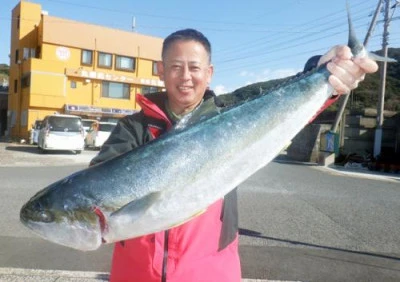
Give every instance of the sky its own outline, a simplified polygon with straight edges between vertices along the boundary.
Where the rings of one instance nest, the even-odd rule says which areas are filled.
[[[347,43],[348,31],[346,8],[346,0],[325,1],[319,0],[281,0],[277,1],[257,0],[238,1],[218,0],[186,1],[180,0],[148,0],[144,1],[122,0],[111,1],[99,0],[37,0],[32,2],[37,3],[52,16],[128,31],[164,38],[174,31],[184,28],[195,28],[202,32],[212,43],[212,62],[214,66],[214,74],[211,86],[217,93],[226,93],[249,84],[289,76],[301,71],[305,63],[311,56],[325,53],[334,45]],[[379,0],[347,0],[357,35],[362,42],[365,38]],[[15,0],[2,1],[0,13],[0,63],[9,64],[11,19],[11,11],[20,2]],[[391,21],[389,27],[389,48],[400,48],[400,4],[394,9],[390,10]],[[384,16],[381,12],[378,17],[378,22],[369,40],[367,49],[371,51],[381,50],[382,46],[383,22]],[[392,7],[397,0],[389,0]],[[133,31],[133,21],[135,26]]]

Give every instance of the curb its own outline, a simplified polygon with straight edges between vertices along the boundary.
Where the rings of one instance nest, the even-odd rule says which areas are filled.
[[[396,181],[400,181],[400,174],[394,175],[396,174],[391,174],[387,173],[370,171],[371,170],[359,169],[343,168],[342,166],[338,166],[333,164],[333,165],[326,166],[321,168],[341,174],[345,174],[345,175],[361,177],[370,179],[379,180]]]
[[[77,271],[53,270],[30,269],[16,268],[0,268],[0,281],[15,281],[34,282],[38,281],[59,282],[92,282],[109,281],[109,273],[105,272]],[[262,279],[250,279],[244,278],[241,282],[301,282],[299,281],[268,280]]]

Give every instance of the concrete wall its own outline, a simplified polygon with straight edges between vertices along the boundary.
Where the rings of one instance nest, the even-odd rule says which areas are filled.
[[[354,112],[346,113],[340,125],[338,132],[339,136],[337,144],[338,148],[337,152],[344,155],[351,154],[356,154],[363,156],[368,152],[372,153],[374,145],[375,131],[377,120],[377,111],[374,109],[366,109],[361,112]],[[320,152],[326,152],[326,133],[331,129],[331,124],[311,124],[307,126],[292,140],[292,144],[286,150],[288,159],[297,161],[321,163],[324,155]],[[385,111],[384,116],[382,146],[382,151],[396,153],[400,153],[400,113]]]
[[[373,152],[376,124],[377,126],[377,113],[376,109],[365,109],[365,111],[349,113],[346,116],[344,128],[344,135],[340,145],[341,153],[346,154],[355,153],[361,155],[365,155],[366,151]],[[385,111],[384,115],[382,143],[382,148],[395,152],[400,152],[399,138],[400,130],[400,114],[395,112]]]
[[[311,124],[306,126],[302,131],[298,133],[292,141],[291,145],[286,150],[288,158],[292,160],[304,162],[312,162],[319,163],[321,144],[321,137],[322,133],[329,130],[330,126],[318,124]]]

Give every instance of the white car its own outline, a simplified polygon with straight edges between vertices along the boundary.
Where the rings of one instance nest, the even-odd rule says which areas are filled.
[[[42,124],[39,134],[38,141],[38,147],[41,152],[45,152],[49,150],[62,150],[75,151],[76,154],[80,154],[84,148],[84,130],[82,126],[81,119],[79,116],[71,115],[54,114],[45,117]]]
[[[95,122],[97,123],[93,123],[91,127],[87,133],[85,141],[85,144],[87,147],[100,148],[108,138],[115,127],[117,123],[107,122]]]

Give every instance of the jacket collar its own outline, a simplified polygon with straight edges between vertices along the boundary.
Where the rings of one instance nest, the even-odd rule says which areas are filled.
[[[136,100],[142,109],[143,112],[146,117],[154,118],[154,119],[162,121],[166,124],[166,129],[169,130],[172,126],[172,122],[168,117],[165,112],[165,108],[166,94],[161,92],[162,93],[158,93],[146,95],[136,94]]]
[[[158,92],[144,95],[140,94],[136,94],[136,100],[142,109],[145,116],[159,120],[165,122],[167,131],[173,126],[172,120],[166,115],[165,101],[167,100],[167,96],[166,92]],[[210,90],[206,90],[204,96],[204,100],[215,97],[215,93]]]

